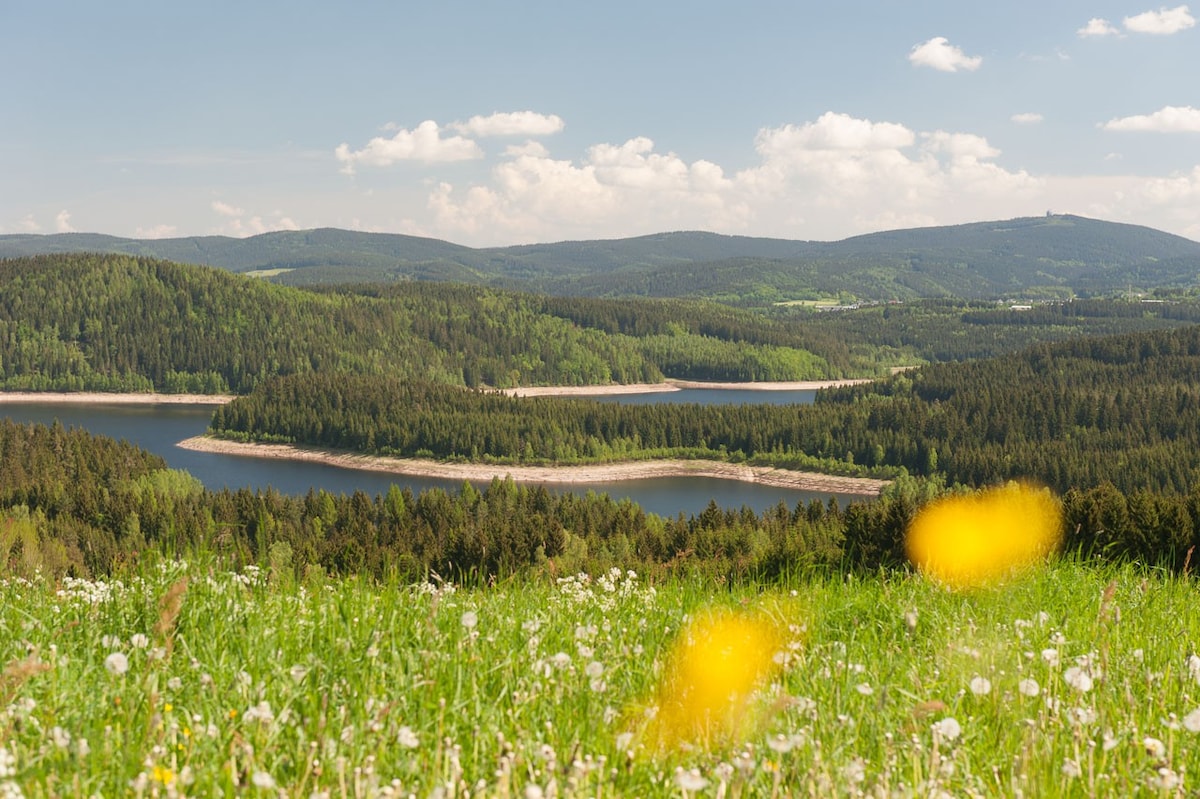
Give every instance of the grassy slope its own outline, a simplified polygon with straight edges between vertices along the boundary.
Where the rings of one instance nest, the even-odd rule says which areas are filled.
[[[956,595],[912,576],[860,579],[798,577],[788,585],[723,588],[670,582],[652,587],[623,575],[603,580],[511,584],[486,590],[436,591],[350,580],[297,588],[283,572],[230,574],[211,560],[152,568],[109,584],[0,581],[0,663],[8,664],[0,693],[0,768],[1,787],[8,779],[32,795],[183,791],[204,796],[272,783],[289,796],[364,795],[390,785],[402,795],[469,791],[482,796],[561,795],[680,796],[679,768],[708,786],[692,795],[713,795],[724,780],[731,796],[840,795],[854,791],[925,795],[1132,796],[1186,779],[1180,790],[1193,787],[1200,760],[1194,729],[1200,725],[1191,633],[1200,623],[1191,582],[1125,568],[1113,571],[1066,562],[1001,589]],[[651,756],[620,733],[639,729],[655,691],[656,674],[686,618],[716,603],[779,621],[785,664],[765,686],[757,722],[710,747]]]

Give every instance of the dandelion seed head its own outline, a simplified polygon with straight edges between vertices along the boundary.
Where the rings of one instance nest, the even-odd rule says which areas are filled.
[[[1200,733],[1200,707],[1183,716],[1182,723],[1183,727],[1190,732],[1195,733]]]
[[[1156,760],[1160,760],[1166,755],[1166,747],[1163,741],[1153,737],[1147,736],[1143,738],[1142,743],[1147,755]]]
[[[123,675],[129,670],[129,662],[127,656],[120,652],[113,652],[107,656],[104,662],[105,668],[111,673],[118,676]]]
[[[962,734],[962,728],[958,721],[953,717],[947,716],[933,724],[933,730],[936,736],[945,741],[955,741]]]
[[[400,727],[397,733],[397,740],[400,745],[409,749],[415,749],[419,747],[420,741],[418,737],[411,727],[406,725]]]
[[[1026,678],[1018,681],[1018,690],[1023,696],[1030,697],[1036,697],[1040,692],[1040,687],[1037,681],[1031,678]]]
[[[251,779],[252,784],[257,788],[261,790],[271,790],[275,788],[276,784],[272,775],[267,772],[259,770],[254,772]]]
[[[1047,490],[1010,482],[1007,486],[982,491],[969,495],[948,497],[925,506],[912,521],[907,532],[905,544],[909,558],[921,571],[954,589],[972,588],[992,583],[1019,569],[1039,562],[1058,550],[1061,541],[1062,515],[1058,501]]]
[[[470,630],[476,627],[478,623],[478,616],[476,612],[469,610],[463,612],[461,619],[461,623],[464,628]]]
[[[970,680],[969,687],[972,693],[977,696],[984,696],[990,693],[992,689],[992,684],[987,678],[977,675]]]
[[[1089,691],[1093,688],[1093,677],[1084,669],[1077,666],[1071,666],[1063,672],[1063,678],[1065,682],[1073,688],[1081,693],[1085,693]]]
[[[703,790],[707,786],[709,781],[701,775],[697,769],[684,770],[681,766],[675,773],[675,782],[684,792],[691,792]]]

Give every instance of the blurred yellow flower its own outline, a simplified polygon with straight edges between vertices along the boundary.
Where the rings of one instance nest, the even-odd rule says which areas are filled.
[[[1058,550],[1062,539],[1062,513],[1059,503],[1049,490],[1010,482],[1005,486],[938,500],[923,508],[910,524],[905,541],[908,558],[924,573],[955,589],[978,587],[997,581],[1019,569],[1042,561]]]
[[[648,745],[657,752],[689,744],[708,748],[737,739],[755,725],[755,692],[777,667],[775,656],[782,646],[777,626],[764,619],[725,611],[711,611],[693,621],[681,634],[667,662],[663,680],[656,696],[657,710],[649,722],[644,735]]]

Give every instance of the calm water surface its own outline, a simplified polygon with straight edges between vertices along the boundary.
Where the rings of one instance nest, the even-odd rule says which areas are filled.
[[[212,406],[153,405],[149,406],[49,404],[0,404],[0,418],[7,416],[18,422],[52,424],[56,419],[69,428],[81,428],[100,435],[126,440],[164,458],[171,468],[186,470],[210,488],[273,488],[284,493],[300,495],[315,487],[336,494],[361,490],[372,495],[385,492],[393,483],[410,487],[414,493],[434,487],[457,492],[462,481],[400,476],[323,465],[244,456],[189,451],[176,446],[179,441],[204,433],[212,412]],[[743,504],[761,512],[783,501],[790,507],[813,498],[827,501],[831,494],[770,487],[730,480],[680,477],[567,486],[547,484],[554,492],[605,493],[616,498],[629,497],[647,511],[667,516],[698,514],[713,500],[723,508],[740,508]],[[785,394],[791,394],[791,402],[812,402],[812,392],[757,392],[689,389],[682,391],[620,396],[620,401],[644,403],[650,401],[695,402],[786,402]],[[838,495],[844,501],[859,498],[853,495]],[[734,394],[751,396],[734,398]]]

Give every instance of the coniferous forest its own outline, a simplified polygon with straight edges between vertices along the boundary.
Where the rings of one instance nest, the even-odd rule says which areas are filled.
[[[10,569],[100,575],[146,552],[210,547],[239,562],[265,562],[305,572],[425,575],[430,571],[464,580],[622,566],[647,572],[700,571],[717,577],[764,576],[802,567],[870,568],[903,562],[900,534],[917,506],[941,491],[1018,479],[1044,482],[1063,498],[1068,546],[1103,557],[1132,558],[1183,569],[1200,530],[1197,448],[1200,432],[1200,330],[1195,300],[1181,293],[1150,304],[1120,300],[1075,301],[1023,310],[941,300],[822,314],[784,308],[764,314],[697,301],[567,299],[444,283],[294,290],[215,270],[123,256],[71,255],[0,262],[0,381],[5,389],[231,392],[245,395],[214,414],[213,431],[232,437],[451,459],[562,463],[664,456],[718,458],[845,473],[895,476],[893,484],[878,501],[782,506],[762,514],[713,506],[693,518],[663,519],[603,496],[562,494],[498,479],[484,490],[409,492],[397,488],[380,497],[209,490],[142,451],[76,430],[0,424],[0,555]],[[812,406],[624,406],[565,399],[515,399],[468,387],[653,381],[668,377],[744,380],[877,375],[899,363],[926,365],[860,386],[823,392]]]

